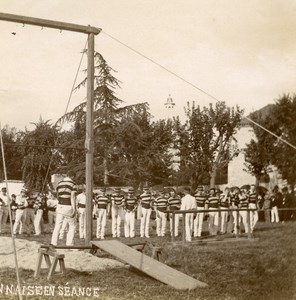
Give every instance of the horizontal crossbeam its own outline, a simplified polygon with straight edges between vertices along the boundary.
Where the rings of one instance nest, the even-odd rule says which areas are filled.
[[[96,35],[100,33],[101,32],[100,28],[93,27],[89,25],[87,26],[80,25],[71,23],[67,23],[58,21],[49,20],[37,18],[23,16],[11,14],[4,13],[0,13],[0,20],[19,23],[32,25],[36,26],[52,28],[61,30],[77,32],[88,34],[92,33]]]

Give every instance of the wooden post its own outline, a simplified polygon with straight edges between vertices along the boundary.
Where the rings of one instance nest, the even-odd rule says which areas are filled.
[[[172,237],[172,242],[176,241],[175,240],[175,214],[174,210],[171,214],[172,218],[172,233],[171,231]]]
[[[185,223],[185,219],[186,213],[182,213],[182,242],[185,243],[186,239],[186,232]]]
[[[93,130],[93,113],[94,91],[94,35],[100,34],[101,29],[90,26],[84,26],[75,24],[30,17],[23,16],[3,13],[0,13],[0,20],[25,24],[36,26],[52,28],[62,30],[77,32],[88,34],[88,55],[87,78],[87,100],[86,123],[86,138],[85,142],[86,154],[86,195],[87,199],[86,206],[86,231],[85,242],[89,246],[92,235],[92,209],[93,187],[93,155],[94,151]]]
[[[88,36],[88,55],[87,78],[87,95],[86,118],[86,138],[85,142],[86,152],[86,225],[86,229],[85,244],[89,245],[92,238],[92,211],[93,189],[93,155],[94,151],[93,130],[93,117],[94,95],[94,34],[90,33]]]

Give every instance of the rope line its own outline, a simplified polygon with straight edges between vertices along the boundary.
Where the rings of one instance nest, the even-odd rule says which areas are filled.
[[[67,103],[64,114],[66,114],[68,110],[69,106],[72,96],[76,83],[77,79],[80,69],[83,59],[84,55],[86,51],[87,41],[88,43],[88,39],[87,37],[85,44],[79,63],[75,76],[69,97]],[[44,179],[42,188],[41,192],[43,192],[45,188],[46,182],[47,184],[47,179],[49,174],[50,168],[52,164],[53,160],[53,154],[52,152],[48,166],[46,174]],[[58,136],[54,144],[56,146],[59,140],[59,138]]]
[[[206,91],[189,81],[185,79],[185,78],[170,70],[156,61],[145,55],[139,51],[128,45],[102,30],[101,32],[118,43],[122,45],[130,50],[135,53],[151,62],[179,79],[184,82],[201,92],[214,100],[218,102],[222,102],[222,100],[220,100]],[[274,136],[279,140],[296,150],[296,146],[292,144],[286,140],[272,132],[255,121],[249,118],[250,117],[244,117],[248,120],[265,131]]]

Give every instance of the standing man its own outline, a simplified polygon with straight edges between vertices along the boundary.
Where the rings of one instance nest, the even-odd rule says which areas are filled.
[[[220,195],[219,200],[219,205],[221,210],[224,210],[220,212],[221,216],[221,226],[220,228],[221,234],[225,234],[227,231],[227,222],[228,214],[229,212],[225,210],[230,208],[230,191],[228,187],[227,186],[224,190],[224,192]]]
[[[165,235],[166,229],[167,213],[166,212],[168,204],[168,197],[165,193],[164,190],[160,190],[159,193],[158,197],[155,200],[153,205],[156,213],[156,228],[157,236],[162,237],[166,236]]]
[[[250,211],[250,232],[253,233],[253,231],[258,220],[258,198],[254,183],[250,186],[249,197],[249,209],[254,209],[254,211]]]
[[[107,210],[109,202],[109,198],[106,194],[106,188],[102,188],[101,191],[102,194],[97,195],[95,199],[95,204],[94,209],[97,219],[97,226],[96,237],[100,239],[104,239],[106,223],[107,214]]]
[[[133,188],[129,188],[127,197],[125,199],[125,203],[124,207],[125,213],[124,230],[125,236],[127,238],[134,238],[135,236],[135,212],[137,208],[137,198],[135,195],[134,190]]]
[[[279,222],[279,218],[278,207],[281,205],[282,201],[282,195],[279,191],[279,189],[277,185],[276,185],[273,190],[271,200],[271,222],[274,222],[278,223]]]
[[[237,187],[236,186],[230,196],[230,205],[231,209],[238,209],[239,201],[239,199],[240,189]],[[236,235],[239,233],[240,229],[240,216],[238,211],[232,211],[233,229],[233,234]]]
[[[26,215],[25,212],[25,208],[27,207],[28,203],[27,204],[26,190],[22,189],[21,192],[21,194],[16,197],[16,205],[17,205],[15,221],[13,228],[13,233],[15,237],[16,235],[18,230],[19,230],[19,234],[22,234],[23,232],[23,227],[25,224]]]
[[[81,193],[79,194],[78,195],[76,199],[77,202],[78,212],[79,231],[79,235],[80,239],[86,238],[85,237],[86,233],[86,229],[85,225],[86,221],[85,206],[86,208],[86,199],[85,186],[83,186],[83,189]]]
[[[242,189],[240,194],[239,197],[239,209],[247,209],[249,205],[249,198],[246,189]],[[245,210],[240,210],[239,213],[240,216],[244,225],[245,233],[249,233],[249,229],[248,212]]]
[[[112,208],[111,206],[112,226],[112,234],[113,238],[120,237],[121,234],[120,229],[121,222],[124,218],[124,212],[123,208],[124,204],[124,196],[125,195],[121,194],[121,190],[118,186],[116,189],[115,187],[115,193],[111,196]]]
[[[205,205],[207,198],[204,192],[204,190],[203,186],[198,186],[197,188],[194,196],[196,201],[197,207],[196,209],[199,210],[203,210],[205,209]],[[204,212],[199,212],[201,213],[197,213],[193,223],[194,233],[194,237],[201,237],[202,232],[202,228],[204,216]]]
[[[0,197],[0,234],[2,231],[2,225],[6,225],[9,213],[8,206],[8,199],[6,187],[2,187]]]
[[[39,193],[36,200],[34,204],[35,213],[34,222],[35,235],[40,235],[42,232],[44,224],[43,218],[43,214],[46,209],[46,200],[45,196],[44,196]]]
[[[38,193],[37,191],[33,191],[29,193],[29,198],[28,196],[27,201],[28,205],[25,210],[26,218],[26,224],[28,232],[28,234],[31,234],[33,231],[32,227],[34,227],[34,221],[35,215],[34,204],[37,198]]]
[[[186,188],[188,187],[184,188],[184,192],[185,196],[181,198],[181,206],[180,210],[194,210],[197,208],[196,201],[194,197],[190,195],[190,188]],[[191,237],[192,236],[193,220],[194,214],[192,213],[186,213],[185,218],[185,232],[186,236],[185,239],[190,242],[192,240]]]
[[[216,235],[218,230],[219,220],[219,212],[217,211],[212,211],[214,212],[209,212],[209,222],[208,220],[209,231],[210,235]],[[217,196],[215,188],[212,188],[211,187],[209,196],[206,202],[206,209],[211,210],[217,210],[218,208],[219,201],[219,197]]]
[[[168,200],[168,206],[170,211],[176,211],[180,210],[181,203],[181,199],[179,195],[178,196],[175,190],[174,190],[170,192],[170,196]],[[174,236],[178,236],[180,214],[170,214],[170,228],[171,236],[173,236],[173,232],[174,232]],[[174,220],[175,224],[175,227],[173,231],[173,216],[175,216]]]
[[[74,243],[75,225],[76,206],[75,199],[75,185],[70,177],[66,177],[57,185],[57,193],[58,203],[56,211],[56,222],[54,230],[52,235],[51,242],[52,245],[56,246],[58,242],[59,233],[63,223],[64,218],[69,225],[69,229],[67,234],[66,245],[71,247]]]
[[[144,237],[149,238],[149,227],[150,219],[152,208],[152,204],[153,198],[150,191],[148,187],[145,187],[143,188],[143,192],[140,196],[141,210],[141,214],[140,233],[140,237]]]
[[[57,199],[51,191],[50,193],[47,200],[48,217],[49,231],[51,232],[53,231],[54,225],[56,221],[56,209],[58,204],[58,200]]]

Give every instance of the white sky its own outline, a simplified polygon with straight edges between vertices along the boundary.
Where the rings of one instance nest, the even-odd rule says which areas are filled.
[[[296,45],[295,41],[296,21],[296,1],[265,0],[117,0],[0,0],[0,12],[94,26],[99,28],[181,76],[195,85],[232,106],[237,104],[248,113],[272,102],[284,93],[294,93],[296,84]],[[81,55],[87,36],[83,34],[55,30],[33,26],[0,21],[0,36],[1,40],[0,55],[0,119],[2,126],[8,124],[19,129],[33,128],[30,122],[38,122],[40,115],[45,120],[55,121],[64,113]],[[147,101],[150,105],[151,113],[158,118],[167,116],[164,103],[170,93],[175,103],[175,114],[184,115],[183,109],[187,101],[195,101],[203,106],[215,101],[205,95],[101,33],[95,40],[96,48],[105,58],[111,67],[118,72],[115,76],[122,81],[121,89],[117,91],[117,96],[129,104]],[[73,94],[70,105],[70,109],[80,103],[85,96],[85,91]],[[80,72],[78,82],[84,78],[84,74]],[[86,58],[82,67],[86,69]]]

